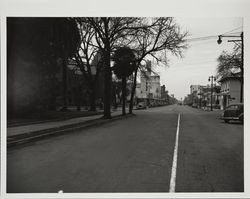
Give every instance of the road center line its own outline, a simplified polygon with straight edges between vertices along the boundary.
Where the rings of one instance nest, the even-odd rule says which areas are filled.
[[[171,176],[170,183],[169,192],[175,192],[176,178],[177,163],[178,149],[179,132],[180,118],[180,112],[178,115],[178,120],[176,134],[175,146],[174,150],[173,161],[172,165]]]

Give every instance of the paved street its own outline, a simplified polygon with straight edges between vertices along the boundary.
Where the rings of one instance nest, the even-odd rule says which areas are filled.
[[[180,114],[179,134],[175,186],[175,192],[244,192],[243,153],[243,125],[235,123],[227,124],[218,119],[221,111],[217,110],[210,112],[192,108],[187,106],[172,105],[170,106],[135,111],[136,116],[116,121],[93,128],[81,130],[70,134],[54,137],[17,147],[8,149],[7,164],[7,192],[18,193],[57,192],[61,189],[65,192],[169,192],[174,153],[178,120]]]

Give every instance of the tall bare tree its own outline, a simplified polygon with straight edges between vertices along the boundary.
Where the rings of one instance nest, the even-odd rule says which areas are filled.
[[[122,37],[124,40],[136,31],[142,27],[138,26],[141,19],[140,18],[118,17],[114,18],[110,17],[96,17],[94,18],[84,18],[84,21],[90,25],[95,31],[95,35],[96,43],[101,52],[103,56],[103,61],[105,74],[104,91],[104,118],[108,119],[111,118],[110,104],[111,102],[111,54],[114,50],[117,44]]]
[[[102,65],[102,57],[101,52],[95,41],[95,35],[96,33],[94,28],[89,24],[80,18],[76,18],[77,23],[80,31],[81,44],[78,51],[75,55],[75,60],[83,75],[83,76],[87,81],[87,85],[90,97],[90,111],[95,111],[96,109],[95,101],[96,99],[96,86],[98,78]]]
[[[132,113],[133,107],[133,101],[136,87],[137,73],[141,66],[142,61],[149,57],[151,57],[158,62],[166,62],[166,54],[163,54],[168,51],[177,56],[181,56],[183,50],[187,48],[186,40],[187,32],[181,32],[181,29],[172,17],[162,17],[160,18],[156,18],[144,19],[142,22],[146,28],[142,29],[135,34],[133,40],[130,45],[132,49],[134,49],[137,53],[137,65],[136,69],[134,73],[134,77],[130,103],[129,113]]]
[[[131,49],[135,50],[137,59],[137,66],[134,75],[134,82],[132,92],[131,94],[130,113],[132,113],[134,93],[135,93],[137,73],[143,60],[150,56],[157,60],[158,62],[162,62],[166,60],[161,53],[167,50],[176,55],[181,55],[182,50],[186,48],[185,39],[187,33],[181,33],[179,26],[176,23],[173,18],[141,18],[119,17],[114,18],[110,17],[93,18],[81,18],[82,22],[86,24],[90,27],[91,31],[89,29],[86,33],[91,35],[91,40],[95,37],[95,41],[91,43],[92,47],[96,47],[102,53],[105,80],[104,81],[104,118],[111,118],[110,106],[111,96],[111,55],[116,48],[124,46],[130,47]],[[85,56],[88,51],[83,49]],[[88,64],[87,58],[86,63]]]

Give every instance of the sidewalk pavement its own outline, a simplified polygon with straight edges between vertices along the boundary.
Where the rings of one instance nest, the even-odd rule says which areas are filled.
[[[102,119],[102,115],[97,115],[81,117],[69,119],[68,120],[58,121],[46,122],[20,126],[10,127],[7,128],[7,140],[8,146],[10,146],[22,143],[28,142],[32,140],[50,135],[57,134],[82,128],[87,127],[93,126],[105,123],[109,121],[113,121],[120,118],[119,115],[121,115],[121,110],[116,110],[118,111],[111,112],[112,119],[108,120]]]

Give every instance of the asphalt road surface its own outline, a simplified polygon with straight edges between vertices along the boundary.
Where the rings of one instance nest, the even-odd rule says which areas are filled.
[[[172,105],[168,106],[135,111],[136,116],[106,124],[98,127],[82,130],[69,134],[46,139],[14,148],[8,149],[7,162],[7,193],[55,193],[61,190],[65,192],[165,192],[171,191],[180,192],[244,192],[243,143],[243,125],[236,123],[227,124],[218,119],[221,111],[209,112],[185,106]]]

